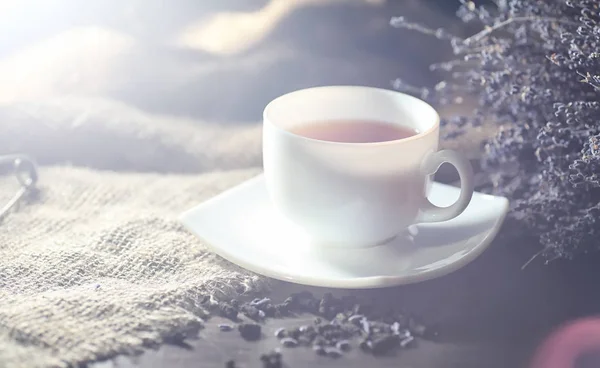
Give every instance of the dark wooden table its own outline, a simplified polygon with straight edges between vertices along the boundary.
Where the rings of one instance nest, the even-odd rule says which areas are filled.
[[[421,340],[416,348],[400,351],[393,356],[378,358],[362,353],[358,348],[338,359],[320,357],[307,348],[282,349],[287,367],[344,367],[369,368],[390,367],[423,368],[513,368],[528,367],[533,351],[557,326],[580,317],[593,315],[600,310],[600,291],[597,287],[599,256],[593,256],[575,261],[557,261],[545,266],[540,260],[522,268],[536,248],[522,238],[517,242],[510,239],[510,231],[505,230],[484,254],[464,268],[445,277],[416,284],[393,288],[369,290],[334,290],[306,287],[277,281],[271,296],[274,300],[283,300],[289,293],[301,290],[309,290],[317,295],[328,291],[339,295],[352,294],[398,305],[411,312],[419,314],[427,322],[439,325],[440,338],[435,342]],[[209,320],[197,340],[188,341],[186,346],[165,345],[135,358],[119,357],[114,360],[97,364],[94,368],[141,367],[223,367],[228,359],[235,359],[241,367],[262,367],[259,357],[263,353],[280,346],[272,331],[279,327],[299,326],[315,318],[309,315],[291,318],[267,320],[263,330],[264,337],[256,342],[245,342],[237,332],[221,332],[217,325],[225,320],[216,317]],[[441,178],[447,182],[453,178],[452,173],[442,172]]]
[[[318,357],[308,348],[282,349],[288,367],[334,367],[481,368],[513,368],[526,367],[535,348],[546,335],[561,323],[578,317],[595,313],[599,305],[598,291],[593,273],[599,259],[547,265],[534,264],[521,271],[524,260],[521,252],[513,247],[494,244],[484,255],[463,269],[443,278],[413,285],[388,289],[352,291],[352,293],[388,299],[389,303],[397,303],[424,316],[427,321],[438,323],[442,332],[438,342],[421,341],[414,349],[403,350],[392,356],[376,358],[355,349],[340,359]],[[312,320],[310,315],[295,318],[268,320],[263,329],[264,337],[256,342],[245,342],[237,332],[220,332],[217,325],[225,320],[218,318],[211,318],[197,340],[188,341],[188,347],[165,345],[157,350],[149,351],[136,358],[120,357],[114,360],[97,364],[95,368],[140,367],[223,367],[226,360],[235,359],[241,367],[262,367],[259,357],[262,353],[280,346],[272,331],[279,327],[298,326]],[[274,298],[305,287],[282,283],[277,286]],[[324,289],[308,288],[314,293],[323,293]]]

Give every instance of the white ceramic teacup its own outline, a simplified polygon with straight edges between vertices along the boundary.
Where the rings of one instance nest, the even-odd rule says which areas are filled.
[[[470,163],[457,152],[450,150],[438,151],[439,135],[439,116],[432,106],[412,96],[389,90],[355,86],[327,86],[305,89],[286,94],[270,102],[264,110],[263,141],[263,156],[266,184],[274,206],[283,215],[306,231],[315,243],[331,246],[364,247],[383,243],[401,233],[410,225],[423,222],[437,222],[451,219],[462,213],[469,203],[473,193],[473,173]],[[412,128],[419,133],[404,139],[369,143],[344,143],[312,139],[289,132],[300,124],[339,119],[380,121]],[[461,180],[461,190],[459,198],[453,205],[443,208],[433,205],[427,198],[432,176],[444,161],[456,166]]]

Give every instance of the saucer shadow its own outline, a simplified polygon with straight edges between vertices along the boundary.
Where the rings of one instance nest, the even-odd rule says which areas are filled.
[[[464,241],[472,237],[477,236],[492,229],[497,221],[496,217],[487,219],[484,218],[479,221],[467,223],[467,222],[455,225],[449,224],[438,225],[432,224],[422,224],[416,226],[416,232],[413,236],[414,245],[420,247],[437,247]]]

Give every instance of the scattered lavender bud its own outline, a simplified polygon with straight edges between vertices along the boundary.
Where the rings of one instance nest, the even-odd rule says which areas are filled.
[[[299,328],[295,328],[291,330],[288,333],[289,336],[295,339],[300,338],[298,337],[302,334],[301,333]]]
[[[322,346],[326,344],[327,343],[326,339],[322,336],[318,336],[314,339],[313,343],[314,345],[318,345]]]
[[[307,335],[302,335],[297,339],[299,345],[309,346],[311,344],[312,340],[311,336]]]
[[[370,325],[369,321],[365,318],[364,317],[361,321],[361,325],[362,329],[368,337],[369,334],[370,335],[371,332]]]
[[[351,340],[359,336],[364,337],[359,345],[361,350],[377,355],[382,355],[394,348],[406,347],[417,341],[403,325],[408,325],[419,332],[423,332],[424,325],[419,323],[414,319],[409,319],[397,313],[391,308],[373,308],[368,304],[360,304],[362,308],[357,308],[356,299],[347,299],[343,302],[332,295],[325,294],[318,304],[328,309],[328,313],[336,313],[330,323],[324,323],[319,317],[311,324],[288,328],[278,328],[274,333],[284,347],[309,346],[319,355],[339,356],[351,349]],[[247,315],[256,314],[259,318],[261,310],[257,305],[267,308],[271,306],[277,310],[287,309],[289,314],[306,313],[306,307],[302,304],[309,300],[306,295],[292,294],[283,304],[273,304],[269,298],[257,298],[251,302],[239,305],[239,311]],[[241,336],[248,340],[255,340],[261,338],[261,326],[255,323],[244,323],[237,326]],[[264,354],[265,367],[275,367],[273,354]],[[356,308],[371,313],[365,314],[356,314]],[[223,330],[229,330],[225,323],[218,327]],[[235,309],[233,301],[229,303],[223,303]]]
[[[282,368],[284,367],[282,357],[282,355],[279,349],[276,349],[268,353],[260,355],[260,360],[261,360],[263,364],[263,368]]]
[[[236,308],[232,307],[230,304],[226,303],[220,303],[218,307],[219,313],[221,316],[229,319],[233,321],[236,321],[238,316],[238,312]]]
[[[260,308],[266,306],[266,305],[271,303],[271,299],[267,298],[264,298],[256,300],[256,299],[251,302],[251,305],[256,306],[254,307]]]
[[[407,329],[403,329],[401,330],[400,330],[398,334],[397,334],[400,339],[407,338],[412,336],[411,331]]]
[[[261,326],[257,324],[253,323],[243,323],[238,326],[238,330],[243,338],[247,340],[252,341],[260,339],[261,335]]]
[[[286,329],[282,327],[277,329],[274,334],[277,338],[282,338],[286,337]]]
[[[369,352],[372,350],[372,342],[369,340],[362,340],[359,345],[360,349],[364,351]]]
[[[340,323],[344,322],[347,318],[346,318],[345,314],[342,313],[338,313],[335,318],[336,321]]]
[[[219,324],[218,326],[220,330],[220,331],[227,332],[232,331],[234,327],[228,324]]]
[[[288,337],[287,337],[280,340],[281,344],[286,347],[295,347],[298,345],[298,341],[296,339]]]
[[[313,345],[312,349],[317,355],[321,355],[322,356],[326,355],[326,351],[324,347],[321,345]]]
[[[303,325],[298,328],[298,329],[300,333],[303,333],[309,331],[309,329],[312,329],[312,326]]]
[[[378,355],[382,355],[388,352],[395,347],[398,346],[399,340],[397,336],[390,335],[378,338],[372,342],[372,350],[373,354]]]
[[[328,357],[337,358],[341,357],[344,354],[340,350],[334,347],[327,347],[324,349],[326,354]]]
[[[400,324],[398,322],[394,322],[390,327],[393,334],[399,335],[400,333]]]
[[[249,318],[255,321],[259,321],[263,319],[264,317],[264,313],[254,306],[247,304],[249,305],[243,305],[240,309],[241,312]]]
[[[342,351],[347,351],[351,349],[351,346],[349,341],[347,340],[342,340],[337,343],[336,347]]]
[[[400,341],[400,345],[403,349],[404,348],[408,347],[414,344],[415,340],[416,339],[412,336],[409,336],[404,338]]]
[[[355,324],[356,326],[360,326],[361,324],[361,322],[364,317],[364,316],[359,314],[355,314],[348,318],[348,321],[351,323]]]

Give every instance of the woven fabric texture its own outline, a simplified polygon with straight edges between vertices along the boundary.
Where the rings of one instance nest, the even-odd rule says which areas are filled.
[[[255,290],[265,287],[266,281],[227,262],[208,251],[203,243],[181,227],[176,218],[184,210],[260,172],[260,126],[211,125],[206,123],[156,117],[108,100],[66,98],[0,108],[0,153],[26,152],[42,161],[38,192],[0,224],[0,367],[54,367],[86,362],[159,344],[169,337],[194,335],[201,326],[202,312],[198,298],[204,294],[230,297],[250,289]],[[18,187],[13,177],[7,175],[0,178],[0,200],[4,202]]]

